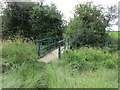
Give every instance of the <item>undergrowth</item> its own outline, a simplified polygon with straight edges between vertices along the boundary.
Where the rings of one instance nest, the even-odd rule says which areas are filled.
[[[46,73],[47,77],[48,85],[49,88],[62,88],[60,87],[65,88],[118,88],[118,70],[116,69],[109,69],[102,67],[98,69],[95,71],[90,70],[82,71],[79,70],[79,71],[76,69],[72,69],[68,66],[66,66],[62,65],[62,62],[52,61],[54,62],[52,62],[48,65]]]
[[[18,66],[15,68],[13,68],[7,72],[3,74],[2,80],[3,82],[2,87],[5,88],[46,88],[47,86],[47,81],[45,71],[45,64],[43,63],[34,62],[30,63],[29,62],[25,63],[22,63],[22,65]]]
[[[35,43],[29,42],[30,43],[22,42],[19,40],[16,41],[10,42],[5,41],[7,42],[3,42],[2,57],[3,58],[5,58],[1,61],[4,63],[4,62],[9,63],[22,63],[26,61],[33,61],[37,60],[37,56],[36,51],[37,53],[36,45],[33,44]]]
[[[47,86],[46,75],[45,77],[46,64],[41,62],[38,62],[37,60],[38,58],[37,53],[37,49],[36,45],[32,42],[23,42],[20,40],[17,40],[13,41],[5,41],[3,42],[2,53],[2,88],[46,88]]]
[[[78,50],[70,50],[62,55],[62,59],[58,61],[53,61],[47,64],[40,62],[37,61],[38,57],[37,58],[36,48],[37,48],[35,44],[31,42],[22,42],[18,40],[18,41],[9,42],[7,41],[3,42],[2,65],[3,72],[2,75],[2,87],[5,88],[54,88],[117,88],[118,86],[118,69],[117,71],[118,65],[118,54],[109,53],[108,49],[88,48],[85,47]]]
[[[62,58],[63,60],[63,64],[68,64],[71,66],[69,67],[75,68],[79,70],[86,70],[90,69],[91,70],[95,70],[100,67],[102,66],[108,68],[112,68],[110,69],[115,68],[117,68],[118,64],[118,55],[113,55],[104,50],[95,48],[81,48],[78,50],[69,50],[68,53],[64,53]]]

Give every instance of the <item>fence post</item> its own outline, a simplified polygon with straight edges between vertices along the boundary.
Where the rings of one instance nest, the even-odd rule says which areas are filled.
[[[40,41],[38,41],[38,57],[40,57]]]
[[[61,50],[60,49],[61,45],[59,40],[59,44],[58,42],[59,46],[58,51],[58,58],[61,59]]]

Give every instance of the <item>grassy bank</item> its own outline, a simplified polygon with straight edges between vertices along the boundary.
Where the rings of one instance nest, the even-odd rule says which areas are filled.
[[[4,73],[2,79],[3,77],[2,81],[3,81],[2,87],[5,88],[46,88],[47,86],[47,82],[45,74],[45,64],[43,63],[35,62],[37,63],[33,62],[32,63],[26,62],[28,63],[23,63],[19,66],[14,67],[10,70],[8,72]]]
[[[9,41],[4,41],[3,44],[3,48],[2,46],[3,51],[2,56],[3,54],[2,61],[3,72],[2,75],[2,87],[5,88],[117,88],[118,86],[118,59],[118,55],[117,51],[110,53],[110,48],[106,48],[102,49],[98,48],[88,48],[84,47],[77,50],[69,50],[68,53],[64,53],[61,60],[53,60],[53,61],[46,64],[47,63],[38,62],[37,59],[38,59],[36,51],[37,47],[33,42],[23,42],[18,40],[18,41],[13,42]]]
[[[22,42],[21,40],[17,40],[12,42],[10,41],[5,41],[3,42],[2,57],[2,87],[5,88],[43,88],[47,87],[47,83],[45,74],[46,64],[41,62],[37,62],[38,57],[37,54],[37,49],[36,45],[32,42]]]
[[[95,71],[88,70],[84,71],[79,71],[75,69],[72,69],[69,67],[62,66],[60,62],[55,62],[55,61],[53,62],[49,65],[47,70],[48,86],[50,88],[62,88],[60,87],[65,88],[117,88],[118,86],[118,82],[117,84],[118,78],[118,70],[116,69],[109,69],[102,67],[98,69]]]
[[[57,61],[57,60],[54,61],[49,63],[47,69],[48,87],[51,88],[61,88],[59,87],[68,88],[117,88],[118,86],[118,64],[117,59],[118,61],[118,55],[114,53],[114,54],[109,53],[106,51],[101,49],[89,48],[80,48],[82,49],[72,51],[68,51],[68,53],[64,53],[62,57],[61,61]]]

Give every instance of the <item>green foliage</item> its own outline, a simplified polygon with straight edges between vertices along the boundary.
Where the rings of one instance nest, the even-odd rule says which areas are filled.
[[[76,6],[75,14],[73,19],[72,19],[68,25],[68,27],[65,34],[66,36],[71,37],[72,43],[73,43],[73,47],[78,47],[87,45],[88,46],[97,46],[101,47],[105,46],[107,40],[105,39],[109,36],[108,35],[105,31],[105,29],[108,25],[107,21],[104,15],[103,15],[100,7],[96,6],[91,3],[86,3],[84,4],[80,4]]]
[[[118,81],[118,73],[117,69],[113,69],[99,68],[98,70],[94,71],[89,70],[81,72],[82,71],[78,71],[74,69],[72,69],[68,66],[62,64],[62,60],[61,62],[54,61],[50,63],[47,68],[46,74],[48,82],[48,88],[117,88],[118,86],[117,79]]]
[[[25,43],[27,42],[22,42],[18,40],[16,40],[16,42],[7,41],[3,42],[3,52],[2,65],[6,65],[8,63],[13,63],[13,66],[3,73],[2,74],[2,82],[3,80],[2,87],[5,88],[117,88],[118,86],[118,73],[116,68],[118,63],[117,58],[118,55],[113,55],[109,54],[107,49],[101,50],[103,49],[84,48],[78,49],[80,50],[72,51],[70,50],[68,53],[64,54],[62,60],[60,61],[56,60],[51,62],[47,64],[41,62],[37,62],[36,49],[35,45],[31,42]],[[90,70],[89,69],[89,68],[93,69],[98,68],[96,71]],[[23,57],[19,56],[22,55]],[[111,68],[109,69],[106,68]]]
[[[120,31],[107,31],[108,34],[114,37],[118,38],[118,37],[120,33]]]
[[[3,19],[2,17],[3,21],[2,19],[3,27],[3,38],[9,38],[13,37],[17,34],[22,35],[26,37],[29,37],[29,35],[31,32],[30,33],[31,29],[31,25],[29,24],[30,12],[31,10],[32,12],[34,5],[35,7],[35,4],[31,2],[9,2],[11,3],[7,3],[7,9],[6,7],[3,11],[3,17],[2,15]]]
[[[108,40],[107,39],[108,44],[105,46],[108,46],[110,49],[111,47],[110,52],[112,52],[120,50],[119,46],[120,44],[119,40],[118,42],[119,38],[118,36],[118,38],[116,37],[110,36]]]
[[[38,5],[34,7],[34,11],[31,12],[30,22],[32,26],[32,33],[36,34],[35,35],[34,39],[35,37],[35,39],[38,38],[43,38],[57,36],[62,36],[63,31],[64,27],[63,25],[62,16],[60,12],[59,12],[54,4],[51,4],[51,6],[46,5],[42,6],[44,5]]]
[[[40,62],[32,63],[28,62],[26,63],[21,63],[23,64],[19,66],[19,65],[15,68],[11,68],[13,69],[9,70],[9,72],[3,74],[2,76],[3,76],[2,78],[3,82],[2,87],[5,88],[46,88],[47,86],[47,80],[45,74],[45,65],[47,64],[43,63],[38,63]]]
[[[102,50],[90,48],[80,48],[82,49],[71,51],[73,50],[69,50],[68,53],[64,54],[63,57],[64,63],[70,64],[69,65],[73,68],[75,68],[79,70],[89,70],[87,69],[95,70],[99,68],[100,66],[104,66],[109,68],[113,68],[117,67],[118,63],[117,58],[118,60],[117,56],[112,56],[114,55],[107,53],[109,52],[105,52]]]
[[[115,31],[111,32],[113,31],[108,31],[106,32],[110,35],[107,39],[107,43],[106,46],[110,48],[109,52],[114,52],[120,50],[119,46],[120,44],[119,40],[120,38],[120,37],[118,37],[120,33],[119,31],[117,32],[118,31],[114,32]]]
[[[47,37],[56,36],[62,36],[62,35],[64,28],[62,17],[62,16],[61,12],[59,12],[54,4],[48,5],[38,4],[30,2],[12,2],[7,4],[8,7],[3,10],[3,21],[3,38],[9,38],[13,37],[17,35],[21,35],[28,38],[32,40],[35,39],[39,39]]]
[[[37,62],[37,58],[38,59],[36,47],[33,42],[22,42],[22,40],[16,40],[12,42],[13,41],[8,40],[3,42],[3,49],[2,56],[3,54],[2,61],[2,79],[3,83],[2,84],[2,88],[46,88],[47,86],[47,81],[45,72],[46,68],[46,64],[41,62]]]
[[[30,61],[36,61],[37,59],[37,55],[36,51],[37,53],[36,48],[37,48],[34,43],[30,42],[29,43],[23,42],[21,40],[17,40],[12,42],[11,41],[7,41],[3,42],[3,46],[2,53],[3,63],[22,63],[28,61],[32,62]]]

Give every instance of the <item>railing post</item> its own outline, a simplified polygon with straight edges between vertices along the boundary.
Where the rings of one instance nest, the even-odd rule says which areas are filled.
[[[38,41],[38,57],[40,57],[40,41]]]
[[[60,42],[58,42],[59,46],[58,51],[58,58],[61,59],[61,52],[60,48],[61,46]]]
[[[50,52],[50,47],[49,44],[50,46],[50,41],[48,39],[48,52]]]
[[[66,51],[66,38],[64,42],[65,46],[64,44],[64,48]]]
[[[68,47],[70,50],[70,46],[71,42],[70,44],[70,38],[68,38]]]
[[[54,38],[54,49],[56,46],[56,38]]]

